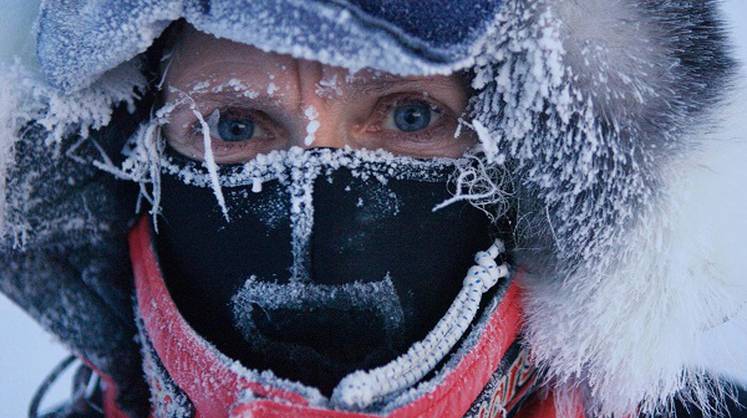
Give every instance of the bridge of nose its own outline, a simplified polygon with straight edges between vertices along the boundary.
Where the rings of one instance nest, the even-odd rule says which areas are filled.
[[[316,147],[341,148],[346,145],[347,129],[345,106],[341,105],[348,100],[345,89],[340,88],[339,81],[344,80],[347,73],[346,69],[327,65],[314,61],[300,59],[296,61],[297,83],[299,102],[299,112],[302,116],[303,124],[299,127],[299,131],[293,137],[292,145],[305,148]],[[330,87],[334,94],[327,94]]]

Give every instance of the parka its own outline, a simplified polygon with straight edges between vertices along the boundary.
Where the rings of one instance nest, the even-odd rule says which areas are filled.
[[[19,49],[17,58],[3,57],[0,104],[0,289],[59,339],[104,382],[95,397],[108,416],[215,416],[203,401],[218,397],[190,390],[170,368],[190,358],[169,358],[170,348],[193,337],[170,306],[150,246],[151,234],[128,198],[152,187],[154,177],[127,164],[122,150],[152,113],[159,71],[175,21],[188,22],[200,31],[270,51],[356,70],[370,68],[402,76],[469,72],[473,91],[467,126],[478,134],[483,164],[505,169],[511,179],[515,275],[492,306],[473,324],[471,336],[434,381],[412,386],[415,395],[396,405],[421,409],[414,416],[493,416],[499,413],[495,398],[523,403],[516,416],[654,416],[676,410],[679,417],[699,410],[715,416],[738,409],[733,400],[744,400],[747,366],[747,268],[743,238],[747,233],[747,209],[741,192],[747,172],[742,166],[746,152],[740,96],[744,79],[734,58],[717,1],[478,0],[461,2],[313,1],[50,0],[30,5],[35,24],[8,29],[25,35],[33,52]],[[301,416],[297,405],[321,408],[310,416],[353,416],[293,386],[269,390],[253,380],[230,394],[231,416]],[[156,336],[154,323],[172,320],[175,334]],[[58,411],[64,417],[87,408],[78,398]],[[496,326],[517,338],[504,341],[488,332]],[[476,374],[451,374],[475,360]],[[532,371],[531,378],[510,380],[524,369]],[[402,414],[393,404],[377,413]],[[455,402],[434,410],[436,398]]]

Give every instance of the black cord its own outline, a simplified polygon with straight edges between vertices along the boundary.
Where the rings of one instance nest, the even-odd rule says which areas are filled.
[[[28,418],[39,418],[38,411],[39,407],[49,388],[68,367],[76,360],[76,356],[72,355],[69,355],[58,364],[49,374],[44,380],[36,391],[32,399],[29,409]]]

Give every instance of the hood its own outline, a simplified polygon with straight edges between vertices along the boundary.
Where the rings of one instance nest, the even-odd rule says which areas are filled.
[[[99,149],[113,156],[148,113],[138,102],[147,95],[148,81],[140,70],[143,54],[169,23],[182,17],[202,31],[267,50],[355,69],[370,67],[402,75],[448,73],[469,68],[474,76],[469,126],[477,132],[486,163],[507,167],[512,177],[516,214],[514,255],[529,273],[524,281],[525,336],[534,362],[546,371],[547,383],[560,391],[580,387],[591,415],[621,417],[627,412],[655,413],[667,410],[678,395],[710,411],[728,392],[723,379],[747,383],[747,340],[747,246],[747,201],[740,196],[747,174],[740,164],[746,157],[742,88],[716,1],[572,0],[434,1],[428,7],[405,1],[129,1],[47,1],[42,2],[34,26],[4,27],[3,32],[25,34],[38,55],[16,50],[3,56],[5,90],[0,92],[0,196],[3,200],[0,289],[101,370],[124,382],[138,381],[129,365],[139,362],[129,301],[131,285],[124,238],[134,209],[119,208],[112,196],[131,187],[79,161],[101,159]]]
[[[170,22],[183,17],[199,30],[222,38],[253,45],[261,49],[357,70],[368,67],[402,75],[417,74],[446,74],[471,66],[474,62],[475,54],[486,41],[495,16],[501,6],[502,0],[475,0],[456,2],[445,0],[430,1],[427,6],[392,0],[377,1],[363,0],[310,1],[290,0],[275,1],[229,0],[158,0],[127,2],[105,0],[96,2],[80,1],[49,1],[42,8],[39,23],[37,50],[42,70],[50,84],[66,92],[75,91],[87,86],[106,71],[144,51]]]

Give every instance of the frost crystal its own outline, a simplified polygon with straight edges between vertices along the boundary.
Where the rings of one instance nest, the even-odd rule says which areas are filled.
[[[16,145],[33,126],[41,128],[44,143],[51,148],[59,148],[64,140],[76,135],[86,139],[92,131],[104,127],[110,123],[114,107],[124,102],[131,111],[136,100],[145,87],[145,81],[138,68],[138,60],[134,59],[101,76],[98,81],[87,88],[68,95],[63,94],[36,79],[30,70],[19,63],[12,64],[0,63],[0,112],[0,198],[0,238],[10,238],[14,246],[23,247],[31,229],[23,215],[21,207],[7,207],[27,204],[30,199],[26,196],[10,196],[6,194],[7,175],[13,168],[15,157],[14,152]]]
[[[423,340],[414,343],[407,352],[386,365],[367,371],[357,371],[343,378],[333,392],[332,403],[351,409],[364,409],[376,401],[392,393],[400,391],[418,382],[450,351],[465,332],[476,315],[482,295],[495,285],[499,279],[508,277],[508,265],[497,266],[495,259],[506,249],[501,241],[497,241],[488,250],[480,252],[475,256],[476,265],[471,268],[464,279],[463,287],[445,314]]]
[[[266,91],[269,96],[273,96],[274,94],[278,89],[274,82],[270,82],[267,86]]]
[[[204,157],[205,159],[204,163],[209,173],[212,188],[226,221],[230,221],[228,211],[218,177],[218,169],[213,155],[211,134],[210,133],[210,127],[194,104],[193,103],[192,110],[193,114],[196,116],[201,126],[203,141]],[[214,112],[213,119],[220,117],[218,112]],[[213,125],[217,124],[217,120],[213,120]]]
[[[304,143],[307,147],[312,145],[315,139],[315,132],[320,128],[320,123],[317,119],[319,115],[315,107],[313,106],[308,106],[304,112],[305,117],[309,120],[309,122],[306,127],[306,132],[307,134],[304,140]]]
[[[324,78],[321,80],[319,82],[315,92],[319,97],[329,97],[338,96],[342,95],[342,91],[340,86],[338,85],[337,74],[334,74],[330,77]]]

